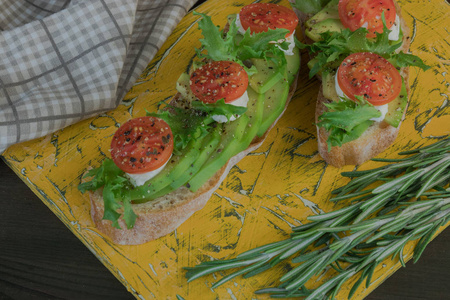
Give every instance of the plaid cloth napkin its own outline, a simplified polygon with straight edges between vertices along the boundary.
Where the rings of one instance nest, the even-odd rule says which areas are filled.
[[[115,108],[120,102],[177,24],[196,1],[192,0],[0,0],[0,154],[11,144],[40,137],[91,116]]]

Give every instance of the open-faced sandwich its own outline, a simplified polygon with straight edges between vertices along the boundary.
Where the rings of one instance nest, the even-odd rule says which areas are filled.
[[[229,16],[227,26],[221,31],[213,24],[209,16],[200,14],[199,27],[202,31],[201,47],[187,72],[181,75],[177,83],[178,92],[169,103],[162,103],[158,112],[130,120],[118,129],[111,141],[111,159],[106,159],[102,165],[88,172],[79,187],[82,192],[89,191],[91,203],[91,216],[98,230],[118,244],[141,244],[172,232],[195,212],[201,209],[226,176],[232,166],[262,143],[267,133],[284,111],[296,87],[296,79],[300,64],[299,49],[295,46],[294,35],[298,20],[294,12],[289,8],[273,4],[255,4],[243,7],[238,14]]]
[[[315,121],[317,126],[318,144],[319,152],[326,162],[337,167],[360,164],[382,152],[393,143],[397,136],[401,122],[405,115],[408,103],[409,89],[408,79],[410,66],[428,67],[417,57],[407,53],[411,40],[409,30],[402,17],[400,7],[392,0],[382,0],[378,1],[364,0],[297,0],[293,4],[300,19],[304,21],[305,44],[301,46],[309,50],[312,59],[308,62],[311,77],[315,75],[323,82],[317,99]]]

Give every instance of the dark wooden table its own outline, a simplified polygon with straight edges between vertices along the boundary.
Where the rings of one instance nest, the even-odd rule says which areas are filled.
[[[2,160],[0,167],[0,299],[135,299],[125,288],[41,201],[14,173]],[[398,271],[366,298],[370,300],[381,299],[409,300],[420,299],[438,300],[443,299],[450,299],[450,229],[445,231],[431,243],[417,264],[408,263],[407,267]]]

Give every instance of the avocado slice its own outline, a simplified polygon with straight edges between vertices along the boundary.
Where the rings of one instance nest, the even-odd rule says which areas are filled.
[[[249,122],[249,117],[245,114],[234,121],[223,125],[222,139],[215,151],[210,156],[207,162],[203,166],[199,172],[198,172],[189,180],[187,185],[191,191],[195,192],[221,168],[229,159],[231,157],[235,155],[241,151],[242,146],[241,140],[244,134],[246,128]]]
[[[403,78],[402,79],[402,87],[399,96],[388,104],[388,112],[387,112],[384,120],[389,124],[394,127],[396,128],[399,126],[403,116],[403,114],[408,102],[408,96],[405,82]]]
[[[214,131],[210,133],[209,137],[206,139],[202,145],[202,148],[197,158],[194,163],[192,163],[186,171],[178,176],[178,178],[171,183],[170,187],[174,190],[178,188],[187,182],[188,182],[191,177],[198,172],[203,165],[208,159],[218,145],[221,139],[220,131],[220,127],[216,127]]]
[[[290,86],[287,80],[281,80],[276,83],[272,88],[265,93],[264,108],[263,116],[261,125],[257,133],[259,137],[263,136],[264,134],[272,124],[284,110],[289,92],[289,88]]]
[[[283,78],[283,74],[280,73],[274,62],[271,61],[267,62],[263,59],[251,59],[252,65],[255,66],[258,72],[252,75],[249,79],[249,86],[258,93],[264,93],[268,90],[277,82]]]
[[[306,28],[305,33],[312,41],[318,42],[321,38],[320,34],[328,31],[335,32],[333,31],[339,32],[345,28],[340,20],[339,16],[338,7],[338,0],[332,0],[320,11],[315,15],[304,23]]]

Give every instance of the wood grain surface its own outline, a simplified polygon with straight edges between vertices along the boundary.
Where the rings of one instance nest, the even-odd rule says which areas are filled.
[[[131,117],[144,115],[146,110],[155,110],[157,102],[170,98],[175,92],[175,81],[194,54],[193,47],[198,47],[200,34],[196,29],[197,16],[188,15],[180,24],[118,108],[40,139],[10,147],[3,155],[8,166],[18,175],[19,179],[2,164],[1,197],[6,209],[1,210],[1,228],[0,297],[53,299],[54,298],[85,299],[114,298],[175,299],[176,293],[187,299],[240,299],[255,298],[253,290],[275,283],[282,270],[278,269],[247,280],[239,278],[213,291],[209,286],[222,275],[209,276],[187,284],[181,267],[194,265],[204,260],[227,258],[259,245],[286,238],[291,227],[303,223],[308,215],[337,208],[327,200],[330,190],[346,182],[338,174],[353,167],[338,169],[327,166],[317,153],[313,120],[315,99],[319,84],[315,79],[307,79],[306,55],[302,56],[302,70],[297,91],[285,115],[270,134],[264,144],[235,167],[204,209],[180,226],[175,233],[141,246],[115,246],[95,230],[90,219],[87,196],[80,194],[76,188],[87,166],[98,166],[108,152],[109,141],[116,127]],[[449,133],[450,116],[449,111],[449,5],[441,0],[432,0],[425,4],[414,1],[399,1],[407,21],[413,31],[412,53],[422,57],[432,68],[428,72],[412,69],[410,83],[412,91],[409,109],[396,143],[379,157],[391,157],[400,150],[430,143],[438,137]],[[405,275],[397,280],[398,292],[391,290],[393,299],[444,299],[448,292],[448,260],[442,259],[449,250],[448,235],[432,243],[441,243],[423,257],[437,263],[438,267],[421,266],[417,277],[431,288],[419,288]],[[220,7],[219,1],[211,0],[197,9],[212,15],[215,22],[223,27],[228,13],[236,13],[242,5],[252,1],[234,1],[230,6]],[[397,260],[388,261],[376,271],[375,282],[368,290],[360,289],[355,298],[362,299],[399,267]],[[377,165],[370,162],[360,167],[367,168]],[[378,299],[377,291],[366,299]],[[107,268],[102,268],[90,252]],[[410,253],[413,247],[409,244],[405,253]],[[119,282],[128,288],[129,294],[120,286]],[[117,281],[107,273],[107,269],[116,277]],[[83,249],[77,238],[88,248]],[[426,272],[438,272],[431,277]],[[50,208],[52,215],[40,201]]]

